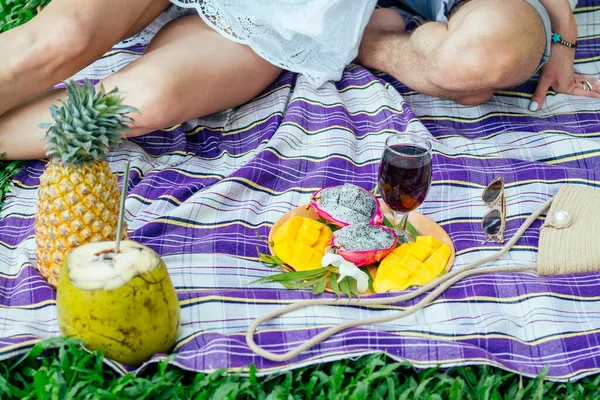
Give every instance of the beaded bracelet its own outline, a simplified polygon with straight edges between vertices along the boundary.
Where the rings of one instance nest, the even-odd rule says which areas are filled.
[[[561,35],[557,33],[553,33],[552,36],[552,42],[554,43],[558,43],[562,45],[566,46],[570,48],[575,48],[577,47],[577,43],[572,43],[568,42],[561,38]]]

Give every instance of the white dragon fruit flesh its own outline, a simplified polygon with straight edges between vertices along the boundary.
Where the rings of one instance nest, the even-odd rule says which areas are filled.
[[[356,224],[360,224],[365,223],[375,225],[380,225],[383,221],[383,215],[378,201],[373,195],[361,187],[351,184],[343,184],[345,185],[324,188],[316,192],[311,199],[310,206],[314,208],[319,217],[340,227]]]
[[[397,240],[397,236],[393,229],[378,225],[371,225],[367,223],[350,225],[335,231],[332,239],[331,246],[332,251],[358,266],[365,266],[370,265],[383,259],[396,248]]]

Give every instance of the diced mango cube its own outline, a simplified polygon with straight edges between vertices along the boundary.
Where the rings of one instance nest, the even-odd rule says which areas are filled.
[[[413,286],[420,286],[426,283],[422,278],[421,276],[413,275],[411,275],[405,282],[405,284],[407,288]]]
[[[324,252],[325,248],[329,246],[331,244],[331,240],[333,237],[333,231],[327,225],[323,225],[318,238],[316,242],[312,245],[313,248],[318,250]]]
[[[402,258],[400,257],[393,252],[388,255],[381,261],[379,267],[389,265],[393,266],[401,264]]]
[[[309,219],[306,219],[304,224],[300,228],[297,235],[296,240],[302,242],[308,246],[312,246],[317,240],[320,234],[320,230],[315,228],[306,222],[313,221]]]
[[[294,242],[287,240],[282,240],[274,243],[273,248],[275,255],[285,262],[289,264],[289,263],[293,257],[294,253]]]
[[[435,253],[437,253],[443,256],[446,260],[446,261],[449,259],[452,252],[450,248],[447,244],[443,243],[436,251]]]
[[[429,269],[423,264],[422,263],[421,267],[416,270],[411,277],[416,276],[414,277],[418,277],[421,282],[422,285],[428,283],[436,277],[438,275],[433,275]]]
[[[434,249],[432,247],[425,244],[421,242],[416,242],[410,249],[411,254],[413,255],[421,262],[425,261],[432,253]]]
[[[317,241],[326,241],[330,242],[333,237],[333,232],[330,227],[324,224],[323,224],[318,238]]]
[[[308,269],[317,269],[322,267],[321,261],[325,253],[315,250],[310,260]]]
[[[316,220],[314,220],[310,218],[305,217],[303,221],[303,224],[313,229],[320,230],[326,225]]]
[[[436,277],[441,274],[445,267],[451,254],[451,251],[448,245],[444,244],[438,248],[425,262],[425,264],[432,274]]]
[[[392,269],[398,267],[398,264],[392,262],[382,263],[384,262],[380,263],[377,269],[377,272],[375,276],[375,279],[385,279]]]
[[[311,246],[314,249],[319,251],[324,252],[327,247],[330,246],[331,242],[331,240],[329,240],[323,241],[319,240]]]
[[[297,233],[300,228],[303,224],[304,218],[299,216],[294,216],[287,221],[281,226],[276,230],[272,238],[273,242],[275,243],[283,239],[293,241],[296,239]]]
[[[437,277],[443,271],[445,267],[447,262],[447,258],[446,258],[441,254],[435,251],[424,263],[425,266],[430,272],[433,277]]]
[[[315,254],[315,250],[305,244],[301,242],[295,242],[294,249],[294,253],[293,257],[289,263],[296,271],[303,271],[312,269],[316,269],[311,261]],[[320,262],[318,267],[321,267]]]
[[[407,244],[404,244],[396,248],[393,252],[393,254],[395,254],[401,258],[403,258],[405,255],[410,253],[410,249],[411,247],[408,242]]]
[[[395,282],[399,285],[403,285],[410,275],[408,271],[407,270],[400,267],[398,267],[391,269],[391,270],[387,276],[387,279],[389,279]]]
[[[422,266],[422,265],[421,261],[411,254],[407,254],[402,260],[400,264],[401,266],[409,272],[409,274],[413,274],[416,270]]]
[[[399,267],[394,267],[396,268],[391,268],[387,276],[380,277],[379,270],[377,274],[373,283],[373,286],[376,292],[386,292],[392,290],[402,290],[406,287],[405,282],[409,276],[408,272],[404,269]]]
[[[431,236],[419,236],[415,239],[417,243],[422,243],[435,249],[440,248],[438,247],[442,246],[442,242]]]

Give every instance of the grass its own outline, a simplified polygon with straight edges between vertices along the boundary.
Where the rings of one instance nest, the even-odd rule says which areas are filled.
[[[16,161],[4,162],[0,161],[0,212],[4,205],[4,201],[6,196],[10,190],[10,186],[12,178],[20,171],[20,167],[25,164],[24,162]],[[0,158],[3,156],[0,154]]]
[[[0,398],[5,399],[184,399],[313,399],[317,400],[342,399],[354,400],[405,399],[453,400],[468,399],[596,399],[600,398],[600,376],[585,378],[574,384],[544,382],[543,374],[535,379],[523,379],[517,375],[489,367],[457,367],[444,372],[438,369],[416,370],[405,363],[392,362],[381,354],[362,357],[355,361],[345,360],[259,378],[251,366],[249,377],[243,377],[238,374],[226,374],[221,369],[210,374],[195,374],[183,371],[162,361],[138,378],[132,375],[118,376],[102,363],[102,356],[99,352],[90,353],[84,350],[78,341],[57,338],[38,343],[23,359],[0,362]]]
[[[37,15],[39,9],[45,7],[51,0],[0,0],[0,33],[6,31],[22,24]]]
[[[381,355],[366,356],[355,360],[345,360],[258,378],[251,366],[249,377],[217,371],[207,375],[186,372],[171,365],[165,360],[150,368],[139,377],[131,375],[119,376],[102,363],[103,356],[99,352],[89,353],[83,349],[78,341],[57,338],[38,343],[24,358],[0,362],[0,399],[189,399],[329,399],[424,399],[435,400],[488,399],[492,400],[507,399],[600,399],[600,375],[585,378],[575,383],[556,383],[543,381],[545,373],[532,380],[491,367],[458,367],[443,371],[435,368],[418,371],[405,363],[394,362]],[[37,15],[38,7],[47,5],[50,0],[0,0],[0,33],[12,28]],[[24,163],[0,161],[0,210],[11,179]]]

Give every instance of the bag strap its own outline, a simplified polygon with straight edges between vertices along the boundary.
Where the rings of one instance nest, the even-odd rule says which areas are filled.
[[[501,272],[519,272],[536,269],[536,265],[505,267],[493,267],[475,270],[476,267],[501,258],[509,251],[536,219],[540,217],[550,206],[554,198],[551,198],[530,215],[513,237],[496,253],[480,260],[469,264],[459,270],[454,270],[422,287],[406,294],[387,298],[353,299],[343,303],[336,299],[329,298],[323,299],[304,300],[281,308],[255,320],[249,328],[246,334],[246,343],[256,354],[270,360],[280,362],[290,360],[306,350],[320,343],[335,334],[346,329],[361,326],[388,322],[411,315],[427,306],[449,287],[455,283],[467,277],[482,274]],[[268,351],[256,344],[254,340],[254,335],[258,327],[265,322],[290,312],[307,307],[321,305],[343,306],[352,305],[364,306],[373,305],[386,305],[410,300],[432,289],[435,289],[416,304],[402,311],[386,316],[354,321],[332,326],[294,349],[282,354],[278,354]]]

